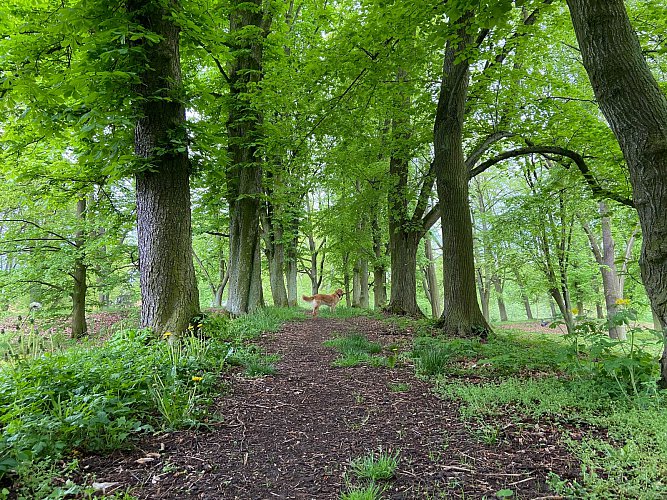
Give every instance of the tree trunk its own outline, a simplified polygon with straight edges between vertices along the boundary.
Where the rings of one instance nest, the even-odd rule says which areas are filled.
[[[347,254],[343,257],[344,279],[344,287],[345,291],[346,305],[348,308],[352,306],[351,301],[350,285],[349,260],[349,255]]]
[[[297,282],[298,284],[298,237],[296,236],[291,240],[289,241],[286,252],[286,275],[287,287],[288,307],[294,307],[297,305],[298,297]]]
[[[554,306],[554,301],[560,311],[568,333],[571,334],[574,332],[574,319],[572,315],[568,294],[564,294],[556,287],[550,289],[550,294],[553,299],[550,303],[552,311],[552,317],[556,318],[556,312]]]
[[[483,273],[483,271],[480,267],[477,271],[477,284],[479,296],[480,304],[482,309],[482,313],[485,319],[489,322],[490,314],[490,310],[489,306],[490,298],[490,289],[486,286],[485,279]]]
[[[614,319],[619,310],[617,301],[623,297],[622,282],[619,276],[616,263],[615,243],[612,236],[611,221],[606,203],[601,201],[598,208],[601,215],[602,244],[601,248],[595,236],[586,222],[582,220],[582,226],[588,238],[593,255],[600,268],[602,279],[610,338],[621,339],[625,340],[626,336],[625,325],[614,325]]]
[[[230,16],[230,32],[234,41],[230,51],[233,58],[229,75],[229,113],[227,122],[229,162],[227,173],[228,196],[230,211],[230,250],[228,311],[234,316],[252,312],[263,305],[261,274],[260,239],[259,221],[260,217],[260,201],[262,190],[262,180],[261,155],[257,144],[261,141],[262,115],[252,102],[252,95],[262,78],[262,57],[265,32],[261,0],[233,0]]]
[[[525,309],[526,315],[528,320],[532,320],[534,319],[531,308],[531,304],[528,295],[522,292],[521,296],[523,304]]]
[[[287,289],[286,291],[284,276],[284,270],[285,266],[283,248],[282,244],[277,244],[272,258],[269,262],[269,274],[272,297],[274,306],[280,307],[284,307],[288,306]]]
[[[85,314],[87,285],[87,267],[84,261],[83,248],[85,241],[85,233],[82,229],[76,232],[75,242],[77,253],[77,257],[74,264],[72,301],[73,305],[72,311],[71,334],[73,338],[80,338],[86,335],[88,331]],[[82,224],[86,216],[86,199],[82,198],[77,201],[76,210],[77,218]]]
[[[567,0],[585,66],[599,105],[618,141],[629,169],[634,201],[642,229],[642,246],[640,264],[643,281],[653,309],[657,314],[664,328],[667,323],[667,244],[667,183],[667,99],[656,82],[644,58],[638,38],[630,23],[623,0]],[[667,388],[667,341],[661,360],[661,386]]]
[[[515,277],[517,285],[520,290],[522,303],[523,303],[526,314],[528,320],[533,320],[534,318],[532,312],[530,300],[528,295],[525,289],[525,283],[515,266],[512,271]]]
[[[390,221],[390,245],[391,279],[390,301],[386,309],[390,314],[404,315],[416,317],[423,317],[423,313],[418,307],[416,299],[416,284],[417,254],[419,239],[419,235],[413,232],[407,233],[396,229],[392,230],[392,224]]]
[[[361,282],[360,275],[359,260],[357,260],[353,268],[353,278],[352,282],[353,286],[352,301],[352,307],[357,308],[362,307],[360,306],[361,294]]]
[[[620,287],[620,281],[617,270],[616,263],[615,244],[612,235],[611,226],[611,222],[606,204],[602,201],[599,205],[599,209],[602,216],[601,220],[602,234],[602,259],[600,268],[601,270],[607,315],[609,326],[609,334],[611,338],[626,340],[626,330],[625,325],[616,325],[613,323],[619,307],[617,301],[623,298],[623,291]]]
[[[409,164],[412,154],[408,147],[410,134],[410,96],[404,92],[402,85],[408,74],[402,69],[398,69],[396,79],[398,91],[392,117],[391,124],[390,187],[388,191],[388,219],[389,231],[390,275],[391,281],[390,300],[386,310],[392,314],[424,317],[416,301],[417,278],[416,255],[423,230],[414,223],[408,214],[409,200],[408,178],[409,174]]]
[[[284,307],[288,306],[287,290],[285,286],[285,276],[284,272],[285,266],[284,247],[281,241],[282,237],[282,230],[269,220],[268,224],[270,228],[269,233],[265,239],[266,247],[266,254],[269,266],[269,273],[270,287],[274,306],[280,307]]]
[[[549,303],[551,314],[551,319],[554,320],[558,317],[557,316],[556,306],[552,298],[550,298]]]
[[[140,326],[153,328],[158,333],[169,330],[179,333],[186,330],[190,319],[199,312],[199,297],[192,257],[190,192],[189,177],[190,169],[186,145],[185,108],[180,98],[181,84],[179,45],[179,28],[170,16],[171,8],[161,4],[130,1],[127,8],[134,21],[160,36],[159,42],[135,42],[142,45],[142,64],[146,69],[139,75],[140,83],[137,87],[140,117],[136,123],[134,142],[136,156],[143,160],[142,169],[136,176],[137,236],[138,242],[141,294],[142,298]]]
[[[428,262],[425,268],[425,274],[429,300],[431,305],[432,318],[439,318],[441,313],[439,287],[437,279],[434,257],[433,252],[433,248],[430,235],[427,235],[424,239],[425,256]]]
[[[492,280],[496,294],[496,297],[499,311],[500,321],[508,321],[508,317],[504,300],[503,293],[503,284],[498,276],[493,276]]]
[[[459,31],[460,39],[456,42],[448,42],[443,65],[443,76],[437,108],[434,129],[434,163],[438,196],[440,201],[443,244],[444,310],[438,326],[448,335],[459,336],[478,336],[485,338],[491,329],[480,309],[475,288],[475,270],[473,252],[472,223],[470,212],[468,187],[469,175],[463,154],[462,139],[469,75],[469,61],[462,58],[472,40],[464,15],[464,25]]]
[[[360,288],[359,303],[359,307],[366,309],[370,308],[369,307],[369,283],[368,260],[365,258],[360,258],[358,263],[359,273],[359,282]]]
[[[374,213],[372,221],[373,248],[375,258],[373,265],[374,283],[373,287],[374,295],[374,309],[378,310],[385,307],[387,301],[386,278],[386,269],[383,251],[382,238],[378,218],[379,207]]]

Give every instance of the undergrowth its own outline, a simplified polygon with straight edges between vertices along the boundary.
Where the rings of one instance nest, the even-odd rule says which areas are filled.
[[[29,349],[15,350],[0,368],[0,499],[4,488],[11,488],[18,498],[63,498],[68,494],[80,493],[73,484],[69,493],[50,484],[51,471],[59,462],[74,463],[76,455],[83,452],[103,453],[130,448],[133,438],[144,432],[205,425],[213,418],[208,409],[213,394],[220,392],[218,373],[233,360],[245,359],[249,375],[256,375],[267,367],[273,359],[260,355],[256,349],[247,345],[247,341],[266,331],[276,331],[284,321],[303,316],[291,310],[267,308],[255,314],[231,321],[221,316],[210,316],[194,323],[188,333],[178,337],[169,333],[158,339],[148,330],[125,329],[117,332],[104,344],[97,346],[82,344],[56,350],[43,348],[40,342],[31,341]]]
[[[580,322],[572,335],[544,335],[500,330],[484,342],[473,339],[416,338],[411,355],[418,375],[434,378],[436,390],[442,397],[459,400],[462,417],[481,429],[493,428],[498,417],[510,415],[513,419],[533,421],[546,420],[563,425],[563,439],[581,462],[581,478],[575,481],[566,481],[553,474],[548,483],[557,494],[577,498],[661,498],[667,496],[667,394],[656,389],[658,373],[657,356],[662,346],[662,336],[630,326],[627,341],[609,340],[604,323]],[[578,426],[584,437],[580,440],[569,439],[567,430]],[[486,442],[492,439],[485,434],[479,437]],[[474,377],[476,383],[470,384],[467,377]]]
[[[368,364],[372,366],[384,366],[393,367],[397,357],[392,353],[388,357],[380,356],[376,356],[383,351],[381,343],[369,341],[364,335],[357,333],[352,333],[352,334],[341,336],[325,341],[324,345],[328,347],[332,347],[339,351],[340,355],[333,363],[334,366],[341,367],[351,367],[363,364]]]

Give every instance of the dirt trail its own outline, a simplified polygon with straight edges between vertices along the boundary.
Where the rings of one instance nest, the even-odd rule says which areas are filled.
[[[550,470],[572,478],[574,462],[559,442],[559,431],[548,424],[502,422],[497,441],[486,445],[479,431],[460,421],[456,405],[433,396],[428,384],[415,379],[412,366],[399,366],[392,369],[367,367],[337,368],[330,365],[338,354],[321,344],[337,334],[359,332],[385,345],[396,344],[410,345],[410,338],[383,322],[366,318],[336,319],[321,318],[286,324],[279,332],[265,335],[259,342],[269,353],[278,353],[282,357],[275,375],[258,379],[244,379],[238,372],[231,380],[232,392],[218,400],[216,410],[224,420],[210,432],[184,431],[161,435],[143,441],[136,453],[106,457],[87,457],[80,462],[91,481],[119,483],[109,491],[131,488],[131,493],[143,499],[270,499],[274,498],[337,499],[346,489],[346,473],[350,460],[379,449],[400,452],[396,477],[387,483],[383,498],[405,499],[440,498],[494,498],[497,491],[511,488],[519,498],[551,498],[544,483]],[[392,392],[389,385],[409,384],[408,392]],[[135,461],[143,457],[154,458],[142,464]]]

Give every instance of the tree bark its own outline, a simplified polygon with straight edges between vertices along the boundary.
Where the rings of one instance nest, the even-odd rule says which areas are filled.
[[[618,272],[616,262],[615,243],[613,239],[611,228],[611,221],[606,203],[600,201],[599,210],[601,216],[602,248],[586,221],[582,221],[582,226],[588,238],[590,247],[594,257],[599,266],[602,278],[609,333],[610,338],[626,340],[626,330],[624,325],[614,325],[614,318],[620,310],[617,301],[623,297],[623,284]]]
[[[425,275],[429,301],[431,305],[432,318],[439,318],[442,312],[441,310],[440,301],[439,285],[438,285],[432,244],[430,234],[424,238],[424,244],[425,256],[428,262],[425,267],[424,271]]]
[[[288,241],[286,252],[286,277],[288,304],[289,307],[296,307],[298,300],[298,292],[297,288],[298,276],[298,219],[295,215],[290,227],[290,228],[294,236]]]
[[[379,208],[374,213],[371,223],[372,225],[373,247],[374,257],[373,267],[374,283],[373,287],[374,297],[374,309],[378,310],[385,307],[387,301],[386,278],[386,267],[383,252],[382,236],[380,231],[380,227],[378,219],[378,214]]]
[[[369,307],[369,283],[368,260],[363,257],[358,260],[360,293],[359,298],[359,307],[366,309],[370,308]]]
[[[418,307],[416,298],[417,280],[416,256],[420,239],[423,235],[423,229],[408,216],[409,201],[408,190],[409,162],[412,153],[407,145],[410,134],[409,112],[410,106],[410,96],[400,92],[393,110],[391,125],[390,187],[388,191],[389,246],[391,274],[390,300],[386,310],[392,314],[423,317],[423,313]],[[407,74],[403,69],[399,69],[396,78],[399,87],[407,79]]]
[[[87,280],[87,266],[84,259],[83,248],[85,244],[85,232],[81,229],[75,234],[75,244],[77,255],[74,265],[73,275],[72,309],[71,334],[73,338],[80,338],[86,335],[88,331],[85,312],[86,306]],[[76,210],[77,218],[82,224],[86,217],[86,199],[82,198],[77,201]]]
[[[526,314],[528,320],[534,320],[529,297],[525,289],[525,283],[515,265],[512,269],[517,285],[520,290],[522,303],[523,303]]]
[[[234,316],[252,312],[264,305],[262,294],[260,245],[260,201],[262,190],[262,166],[258,144],[261,140],[262,115],[252,102],[252,95],[262,78],[262,66],[263,44],[266,32],[261,0],[233,0],[230,13],[231,53],[233,58],[228,76],[230,87],[230,106],[227,125],[230,165],[227,170],[228,199],[230,208],[230,250],[228,311]]]
[[[490,315],[489,317],[490,311],[489,305],[490,299],[490,288],[486,285],[486,281],[483,270],[480,266],[477,270],[477,284],[479,296],[480,303],[483,315],[486,320],[489,321]]]
[[[390,314],[404,315],[416,317],[423,317],[423,313],[418,307],[416,299],[416,285],[417,253],[420,237],[419,233],[401,231],[396,228],[394,223],[390,222],[390,231],[393,235],[390,240],[391,284],[390,301],[386,309]]]
[[[137,226],[141,293],[142,299],[140,325],[160,332],[171,330],[177,333],[186,330],[190,319],[199,312],[199,296],[192,258],[190,193],[185,111],[181,96],[182,92],[179,47],[179,28],[170,17],[170,11],[173,6],[132,0],[128,4],[128,10],[134,21],[160,36],[159,42],[135,42],[142,45],[143,57],[150,63],[140,62],[145,68],[139,77],[141,83],[137,87],[140,117],[136,123],[134,141],[135,153],[143,162],[141,171],[136,174]]]
[[[440,201],[443,243],[444,309],[438,326],[448,335],[486,337],[491,329],[480,309],[475,288],[475,270],[473,252],[472,223],[470,212],[468,187],[469,173],[463,154],[462,139],[469,75],[469,61],[462,57],[472,40],[466,20],[469,16],[464,16],[458,42],[447,42],[443,67],[443,77],[437,107],[434,129],[434,163],[438,196]]]
[[[667,324],[667,219],[667,109],[667,99],[659,87],[644,58],[638,38],[630,23],[623,0],[567,0],[584,64],[600,107],[618,141],[629,169],[634,201],[642,229],[642,246],[640,264],[643,281],[653,309],[657,314],[663,327]],[[661,360],[661,386],[667,388],[667,341]]]
[[[500,279],[497,275],[492,276],[492,280],[496,294],[496,298],[498,306],[499,311],[500,321],[508,321],[508,317],[504,300],[503,293],[503,285]]]
[[[282,240],[283,232],[279,222],[275,218],[274,208],[271,202],[267,201],[263,217],[265,252],[269,267],[269,275],[270,287],[274,306],[281,307],[286,307],[288,303],[287,290],[285,284],[285,250]],[[266,193],[269,198],[271,193]]]

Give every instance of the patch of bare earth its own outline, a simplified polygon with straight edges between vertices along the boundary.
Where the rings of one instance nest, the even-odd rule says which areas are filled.
[[[216,412],[224,419],[209,432],[183,431],[159,435],[143,440],[132,454],[82,458],[80,463],[88,481],[118,483],[107,491],[129,490],[141,499],[335,499],[346,490],[346,477],[357,485],[348,469],[350,460],[380,449],[400,452],[395,478],[385,483],[383,498],[404,499],[494,497],[498,490],[511,489],[521,498],[553,498],[545,483],[550,471],[568,480],[576,476],[576,463],[560,442],[560,431],[550,423],[512,424],[501,429],[496,442],[487,445],[470,423],[461,422],[456,403],[435,397],[427,383],[415,379],[413,367],[404,365],[392,369],[367,367],[337,368],[331,364],[338,355],[322,343],[338,334],[360,332],[383,344],[410,344],[411,338],[382,322],[366,318],[338,319],[321,318],[287,324],[277,333],[265,335],[260,342],[267,352],[281,354],[277,375],[256,379],[244,379],[238,372],[226,375],[233,390],[216,402]],[[389,384],[409,384],[408,392],[392,392]]]

